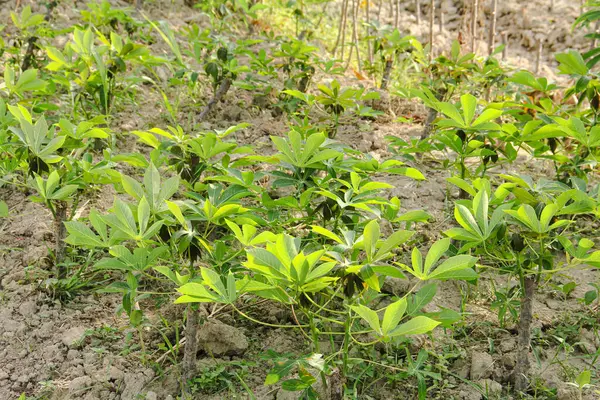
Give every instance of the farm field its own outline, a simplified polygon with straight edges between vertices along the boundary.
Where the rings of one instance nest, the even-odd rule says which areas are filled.
[[[134,0],[130,1],[0,0],[0,400],[127,400],[250,399],[255,400],[519,399],[600,400],[600,147],[600,3],[560,0],[372,0]]]

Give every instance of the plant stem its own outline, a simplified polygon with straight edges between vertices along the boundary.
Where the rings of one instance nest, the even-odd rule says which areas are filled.
[[[342,370],[343,376],[348,376],[349,344],[351,340],[351,336],[350,332],[352,321],[352,317],[349,306],[347,307],[348,311],[344,327],[344,331],[343,354],[343,366]]]
[[[194,304],[189,304],[187,308],[186,315],[185,337],[186,339],[184,350],[182,369],[183,388],[183,398],[186,399],[191,396],[191,381],[194,377],[196,370],[196,363],[198,346],[197,333],[199,322],[198,311]]]
[[[311,335],[313,343],[313,348],[315,353],[319,353],[320,351],[319,335],[316,326],[314,322],[314,315],[308,310],[303,310],[304,314],[308,316],[311,333]]]
[[[255,323],[266,326],[277,328],[298,328],[296,327],[305,328],[310,326],[308,325],[283,325],[273,324],[257,320],[244,313],[232,304],[232,306],[236,312],[237,312],[245,318]]]
[[[384,70],[380,87],[380,89],[385,90],[387,89],[388,84],[390,77],[393,65],[393,58],[391,57],[387,59],[386,60],[385,66]]]
[[[228,91],[233,81],[229,78],[225,78],[220,85],[215,93],[214,97],[210,100],[202,111],[199,116],[199,121],[203,121],[212,109],[225,95]]]
[[[533,303],[536,286],[537,286],[535,276],[525,276],[523,282],[523,295],[521,303],[519,324],[518,329],[519,335],[517,345],[517,357],[514,375],[514,382],[516,391],[525,391],[528,385],[528,374],[530,366],[528,357],[530,348],[531,330],[531,326],[533,314]]]
[[[55,257],[58,276],[59,279],[64,279],[67,273],[67,269],[63,264],[65,256],[65,244],[64,240],[67,233],[64,223],[67,219],[67,204],[59,200],[56,204],[54,212],[55,232]]]
[[[141,325],[139,325],[138,328],[138,334],[140,343],[140,347],[142,355],[142,364],[145,365],[146,365],[146,353],[145,344],[143,336],[143,330]]]

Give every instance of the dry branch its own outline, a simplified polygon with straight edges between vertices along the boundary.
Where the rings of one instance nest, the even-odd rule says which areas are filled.
[[[430,52],[429,56],[430,60],[433,58],[434,46],[434,35],[433,35],[435,11],[435,0],[430,0],[430,10],[429,31],[429,36]]]
[[[473,0],[472,18],[471,25],[471,52],[476,53],[477,31],[478,8],[478,0]]]
[[[490,55],[492,54],[494,50],[496,34],[497,14],[497,0],[492,0],[492,6],[491,25],[489,41],[488,48],[488,54]]]

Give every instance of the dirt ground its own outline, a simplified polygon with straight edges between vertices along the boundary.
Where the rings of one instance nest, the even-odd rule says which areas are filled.
[[[33,398],[90,400],[175,399],[180,390],[177,371],[169,361],[162,360],[159,368],[140,359],[138,333],[128,327],[128,320],[117,312],[121,296],[89,293],[65,302],[54,300],[46,290],[45,258],[52,241],[51,216],[42,206],[27,200],[27,194],[11,187],[2,187],[0,198],[8,203],[11,217],[0,221],[0,399],[16,399],[22,392]],[[494,295],[490,280],[481,279],[476,289],[450,283],[442,285],[432,309],[443,307],[458,310],[465,299],[466,322],[451,336],[439,330],[431,340],[422,337],[414,344],[442,351],[450,349],[453,356],[448,358],[445,388],[432,392],[432,398],[475,400],[485,398],[467,380],[475,381],[489,390],[490,398],[510,398],[500,392],[508,382],[508,373],[514,364],[516,347],[515,326],[499,327],[495,312],[489,309]],[[569,48],[583,48],[585,43],[580,34],[572,34],[570,25],[580,8],[578,1],[557,0],[553,10],[549,9],[550,1],[499,1],[498,31],[508,33],[508,63],[516,68],[534,69],[538,41],[543,40],[542,73],[554,80],[555,63],[550,54]],[[209,367],[220,361],[230,363],[244,359],[254,362],[246,381],[258,399],[291,399],[284,391],[262,385],[268,368],[257,356],[268,349],[284,352],[307,353],[301,337],[288,331],[259,328],[224,312],[216,318],[223,323],[237,327],[247,342],[247,349],[214,358],[203,351],[199,364]],[[389,194],[401,198],[403,210],[424,209],[434,216],[421,233],[431,239],[437,238],[452,222],[451,196],[455,195],[446,183],[447,171],[435,162],[427,160],[414,165],[428,177],[423,183],[400,177],[382,177],[395,187]],[[270,110],[244,107],[248,95],[237,89],[229,93],[202,128],[217,129],[248,121],[252,126],[235,135],[239,143],[264,143],[263,151],[270,152],[269,136],[287,132],[284,117],[273,117]],[[580,344],[573,348],[566,365],[561,362],[566,356],[558,341],[538,343],[539,360],[531,360],[536,372],[546,385],[557,389],[559,400],[578,399],[568,383],[567,371],[590,367],[584,355],[596,352],[599,347],[598,336],[586,329],[575,333]],[[547,283],[535,304],[535,327],[545,333],[562,326],[574,315],[587,312],[579,300],[588,288],[586,284],[599,281],[595,270],[565,272],[557,281],[578,283],[574,292],[565,300]],[[420,135],[423,126],[400,124],[388,115],[364,124],[344,126],[338,135],[338,140],[378,157],[389,157],[385,136],[392,135],[407,139]],[[113,129],[123,132],[167,125],[157,93],[140,93],[139,105],[119,110]],[[146,5],[145,10],[151,18],[168,20],[176,28],[192,19],[190,10],[180,1],[155,0]],[[462,2],[443,0],[445,27],[435,38],[437,48],[449,48],[461,24]],[[401,383],[374,385],[364,399],[416,399],[414,382]],[[427,34],[427,6],[423,4],[421,25],[417,26],[412,2],[403,2],[400,24],[408,32],[424,38]],[[55,23],[59,26],[67,26],[77,19],[84,2],[65,1],[58,6]],[[396,115],[425,115],[425,109],[418,104],[392,99],[392,109]],[[173,319],[183,311],[174,305],[157,306],[149,318],[154,325],[161,327],[160,316]],[[158,347],[164,341],[156,329],[145,328],[146,346],[157,359],[165,352]],[[549,166],[524,160],[517,168],[519,172],[541,177],[548,176]],[[86,206],[106,210],[112,203],[115,191],[107,189],[93,197]],[[276,308],[256,310],[263,319],[287,323],[289,316]],[[198,394],[198,399],[246,398],[243,390],[238,390],[239,398],[226,391],[214,395]],[[123,149],[129,152],[148,152],[132,138],[123,141]],[[0,9],[0,21],[9,21],[8,14],[16,2],[10,1]],[[487,38],[480,37],[477,47],[485,53]],[[405,284],[391,281],[391,289],[401,291]],[[483,15],[489,15],[489,2],[484,2]],[[483,17],[478,31],[486,32]],[[172,336],[175,328],[163,329]],[[158,43],[156,52],[166,50]],[[348,77],[346,84],[352,84],[353,78]]]

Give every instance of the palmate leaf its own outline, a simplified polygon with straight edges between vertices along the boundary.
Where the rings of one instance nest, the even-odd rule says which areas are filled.
[[[174,301],[175,304],[190,303],[196,303],[217,302],[218,296],[209,290],[201,284],[192,282],[191,283],[187,283],[176,290],[183,295],[179,297]]]
[[[370,327],[377,335],[381,336],[386,340],[393,337],[422,334],[431,331],[441,323],[425,316],[417,316],[400,325],[398,325],[403,318],[407,309],[407,303],[405,297],[389,305],[385,310],[383,319],[380,323],[378,313],[363,305],[351,306],[352,310],[368,323]]]
[[[65,240],[66,243],[77,246],[96,248],[96,247],[103,248],[110,247],[110,243],[105,242],[100,236],[95,234],[87,225],[79,221],[68,221],[64,223],[69,235]]]
[[[378,249],[374,257],[374,261],[378,261],[388,257],[389,253],[395,248],[404,243],[408,241],[415,233],[414,231],[399,230],[393,233],[385,240],[381,244]]]
[[[412,252],[412,267],[400,263],[396,263],[399,267],[408,272],[420,280],[425,281],[434,279],[441,280],[455,279],[470,280],[477,279],[478,275],[472,268],[475,264],[478,258],[464,255],[454,256],[449,258],[442,262],[438,267],[433,267],[448,249],[451,239],[447,238],[433,244],[426,258],[424,266],[421,252],[415,247]]]
[[[8,107],[11,113],[20,122],[20,127],[9,127],[9,130],[14,133],[25,146],[30,154],[41,159],[48,164],[56,163],[64,158],[54,153],[62,147],[66,139],[66,136],[57,136],[54,129],[49,129],[45,119],[42,115],[34,125],[30,113],[22,105],[13,106],[9,105]]]
[[[475,218],[469,209],[465,206],[461,204],[457,204],[455,207],[454,215],[457,222],[467,231],[471,234],[481,239],[485,238],[484,237],[482,231],[477,222]]]
[[[143,197],[137,207],[136,212],[139,220],[136,222],[131,206],[127,203],[117,198],[112,209],[113,213],[101,217],[105,223],[126,238],[137,241],[144,241],[151,240],[158,232],[163,224],[162,220],[157,221],[150,225],[150,215],[148,202]]]
[[[541,227],[540,222],[533,207],[529,204],[525,204],[520,206],[518,210],[505,210],[505,213],[509,215],[515,219],[519,223],[533,232],[538,234],[544,233]]]

